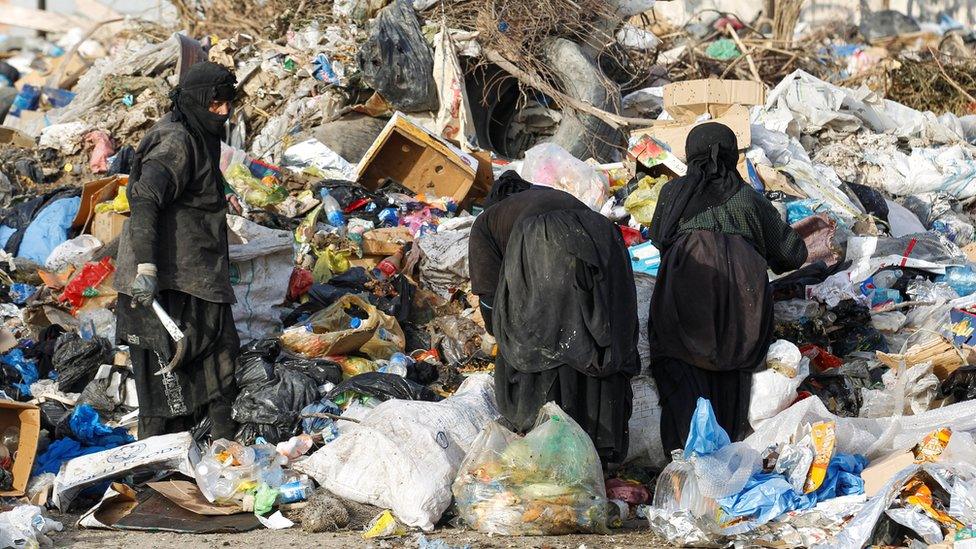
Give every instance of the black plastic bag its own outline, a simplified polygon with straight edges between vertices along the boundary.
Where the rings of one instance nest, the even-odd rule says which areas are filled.
[[[240,389],[253,384],[266,383],[275,379],[274,363],[280,353],[280,342],[276,339],[270,338],[252,342],[242,347],[241,352],[237,359],[235,367],[235,381]]]
[[[38,360],[38,374],[41,379],[46,379],[53,367],[53,357],[54,351],[57,345],[58,338],[65,333],[65,329],[61,326],[57,324],[53,324],[41,330],[34,345],[24,351],[25,358]]]
[[[953,398],[954,402],[962,402],[976,399],[976,366],[967,365],[960,368],[951,373],[949,377],[940,384],[938,395],[939,399]]]
[[[277,362],[277,367],[299,372],[311,377],[319,386],[329,383],[336,384],[341,383],[342,377],[341,365],[328,359],[308,359],[286,354]]]
[[[350,392],[373,397],[383,401],[394,399],[429,401],[433,402],[440,401],[441,397],[429,388],[404,378],[398,375],[378,372],[370,372],[357,375],[340,383],[324,397],[334,402],[338,397],[344,393]]]
[[[408,380],[426,386],[438,380],[439,376],[439,372],[438,365],[430,362],[423,361],[414,363],[408,370],[407,377]]]
[[[62,335],[58,338],[52,359],[52,365],[58,374],[58,387],[60,391],[65,392],[80,393],[88,383],[92,380],[100,365],[112,363],[112,344],[105,339],[96,336],[89,340],[82,339],[79,335],[70,332]]]
[[[807,392],[821,399],[828,411],[838,416],[845,417],[858,417],[862,402],[862,394],[860,389],[850,377],[843,375],[822,374],[809,376],[799,387],[798,392]]]
[[[57,428],[65,418],[71,415],[73,408],[61,402],[49,399],[46,399],[38,405],[40,413],[41,427],[50,433],[55,434]]]
[[[300,372],[279,367],[275,369],[275,379],[262,384],[252,384],[242,388],[232,407],[232,418],[241,425],[237,438],[240,442],[249,444],[253,442],[252,434],[257,433],[273,444],[287,439],[298,434],[300,416],[300,412],[304,407],[318,399],[318,386],[312,378]]]
[[[362,45],[358,53],[358,62],[365,82],[398,110],[406,112],[436,111],[439,104],[436,85],[433,76],[433,57],[425,39],[416,14],[410,2],[406,0],[397,0],[380,11],[370,24],[369,37]]]

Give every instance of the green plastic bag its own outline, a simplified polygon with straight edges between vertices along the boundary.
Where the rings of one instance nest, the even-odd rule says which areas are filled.
[[[590,438],[573,419],[553,403],[547,403],[541,409],[534,428],[522,438],[496,423],[489,424],[474,442],[453,485],[453,491],[460,516],[471,527],[481,532],[505,535],[558,535],[574,533],[606,533],[607,502],[602,467],[596,450]]]
[[[725,38],[714,41],[709,44],[705,52],[708,57],[717,60],[727,61],[735,59],[741,56],[741,52],[733,40]]]

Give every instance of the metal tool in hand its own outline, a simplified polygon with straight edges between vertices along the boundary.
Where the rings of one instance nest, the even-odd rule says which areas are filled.
[[[175,351],[171,359],[167,365],[161,368],[155,375],[165,375],[171,373],[180,363],[185,356],[187,343],[185,335],[157,300],[154,299],[152,303],[152,309],[176,345]]]

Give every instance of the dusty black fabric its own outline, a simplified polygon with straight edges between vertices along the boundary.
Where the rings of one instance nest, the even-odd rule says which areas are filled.
[[[184,125],[172,120],[172,114],[168,114],[150,129],[139,146],[127,190],[132,213],[120,236],[115,287],[119,292],[130,295],[138,263],[153,263],[157,266],[159,289],[180,291],[208,301],[219,303],[232,303],[236,300],[230,282],[228,241],[226,216],[228,209],[218,165],[210,161],[203,145],[191,135]]]
[[[532,184],[523,179],[513,170],[506,171],[494,182],[484,203],[486,208],[501,201],[508,197],[525,191],[532,187]]]
[[[508,365],[500,355],[496,359],[494,372],[496,400],[500,414],[519,432],[525,433],[531,430],[541,407],[548,402],[554,402],[576,421],[593,441],[603,463],[621,463],[627,456],[629,440],[629,420],[632,413],[632,396],[631,375],[620,373],[600,378],[586,375],[569,366],[563,366],[537,373],[523,373]]]
[[[603,377],[619,373],[634,375],[641,369],[637,350],[638,330],[636,295],[632,269],[626,246],[617,226],[601,215],[588,209],[555,211],[527,218],[520,222],[513,233],[506,252],[503,271],[494,300],[493,327],[500,353],[512,367],[522,372],[532,373],[568,365],[587,375]]]
[[[131,298],[123,294],[119,295],[117,310],[118,319],[117,332],[120,342],[129,345],[140,408],[140,417],[171,418],[190,415],[187,421],[194,422],[212,401],[232,401],[237,393],[234,375],[236,359],[239,353],[240,343],[229,304],[212,303],[181,292],[168,290],[160,293],[157,300],[184,331],[188,342],[185,357],[171,377],[156,376],[161,364],[166,364],[175,349],[161,324],[150,309],[143,307],[131,308]],[[226,431],[229,427],[215,424],[214,431]]]
[[[707,371],[673,359],[659,359],[654,365],[651,371],[656,384],[662,409],[661,422],[661,437],[666,459],[670,459],[671,450],[685,448],[691,421],[699,396],[710,400],[718,422],[727,432],[733,441],[741,441],[749,432],[748,413],[751,395],[753,372],[746,370],[737,370],[726,372]]]
[[[763,362],[773,331],[773,302],[771,288],[768,283],[766,262],[742,236],[707,231],[698,231],[681,235],[674,245],[663,254],[657,282],[652,295],[648,327],[652,361],[658,358],[675,359],[702,369],[714,371],[753,370]]]
[[[720,123],[707,123],[695,127],[686,138],[686,151],[688,159],[687,174],[669,183],[674,193],[667,209],[657,208],[651,227],[651,240],[660,251],[671,246],[678,237],[682,220],[690,219],[709,208],[724,204],[745,185],[736,168],[738,157],[736,137],[730,128]]]
[[[505,199],[489,207],[477,217],[472,227],[469,243],[469,261],[472,290],[478,297],[493,296],[496,290],[504,254],[511,234],[516,224],[525,218],[547,212],[561,210],[586,210],[587,206],[571,195],[563,191],[543,186],[534,186],[511,199]]]

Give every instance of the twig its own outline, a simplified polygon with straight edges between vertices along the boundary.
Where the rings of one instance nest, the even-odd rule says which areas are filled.
[[[741,41],[737,33],[731,24],[727,24],[726,29],[740,50],[745,56],[751,73],[755,81],[762,84],[763,82],[759,74],[754,61],[750,52]]]
[[[302,417],[305,418],[316,418],[325,419],[340,420],[349,421],[355,423],[361,423],[361,420],[356,419],[342,416],[325,412],[314,412],[316,413],[303,414]]]
[[[942,64],[936,52],[935,52],[930,45],[928,48],[939,68],[942,75],[949,84],[967,98],[971,104],[976,103],[976,98],[975,98],[953,79],[949,76]]]

